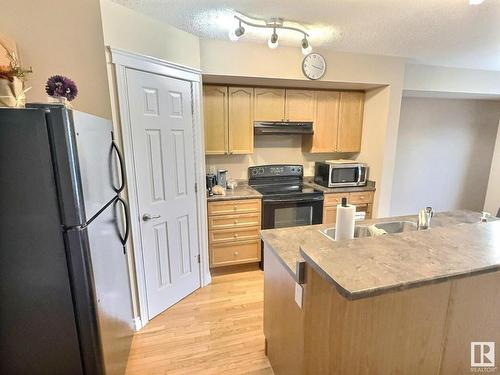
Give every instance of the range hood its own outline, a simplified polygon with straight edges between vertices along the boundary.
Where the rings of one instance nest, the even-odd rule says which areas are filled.
[[[257,135],[287,134],[313,134],[313,122],[282,122],[260,121],[254,121],[254,134]]]

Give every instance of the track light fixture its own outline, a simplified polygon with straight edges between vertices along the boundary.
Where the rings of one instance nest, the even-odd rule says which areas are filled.
[[[308,39],[309,34],[300,28],[288,26],[284,25],[284,18],[273,18],[266,20],[255,19],[245,16],[245,19],[237,15],[233,15],[238,21],[238,27],[234,30],[230,30],[229,36],[232,41],[236,41],[245,33],[245,29],[242,24],[253,27],[272,29],[272,33],[268,41],[269,48],[274,49],[278,47],[278,41],[279,37],[277,33],[277,29],[291,30],[303,34],[303,38],[301,42],[302,53],[306,55],[312,52],[312,47]]]

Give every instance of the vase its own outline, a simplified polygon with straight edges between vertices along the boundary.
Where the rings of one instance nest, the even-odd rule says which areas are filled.
[[[25,97],[23,89],[24,84],[23,81],[16,77],[14,77],[12,81],[7,79],[0,79],[0,107],[24,107],[25,101]]]
[[[48,96],[48,102],[51,104],[61,104],[67,107],[69,106],[69,103],[66,97],[56,96]]]

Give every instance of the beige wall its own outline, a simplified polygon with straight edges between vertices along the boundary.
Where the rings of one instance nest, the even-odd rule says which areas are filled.
[[[79,1],[57,0],[17,0],[8,2],[8,6],[2,5],[1,13],[0,31],[8,35],[17,41],[19,51],[24,66],[32,66],[34,73],[30,75],[28,85],[33,87],[27,95],[28,101],[47,102],[47,96],[44,91],[45,83],[48,77],[55,74],[66,75],[75,81],[79,90],[78,96],[72,104],[76,109],[107,118],[111,117],[109,94],[104,52],[104,48],[99,0],[83,0]]]
[[[500,95],[500,71],[495,71],[475,70],[412,64],[407,64],[406,68],[404,84],[404,90],[413,91],[420,91],[432,93],[441,93],[439,92],[453,93],[491,95]]]
[[[166,60],[175,63],[195,68],[200,68],[199,38],[193,35],[156,20],[123,6],[107,0],[101,0],[101,8],[104,32],[104,41],[106,45]]]
[[[496,71],[473,70],[454,68],[420,65],[408,64],[406,68],[404,85],[404,89],[408,94],[415,95],[436,96],[479,97],[485,99],[492,99],[498,100],[500,96],[500,72]],[[490,173],[486,200],[485,205],[485,210],[496,213],[500,204],[500,130],[497,134],[495,152]]]
[[[485,211],[489,212],[495,215],[499,212],[500,208],[500,122],[497,132],[497,134],[495,149],[492,162],[488,186],[485,203],[484,207]]]
[[[380,216],[386,216],[389,212],[396,139],[404,75],[404,59],[368,55],[341,53],[325,50],[320,52],[325,56],[328,68],[323,80],[341,83],[365,83],[383,85],[388,87],[368,91],[364,114],[362,149],[358,159],[368,162],[371,168],[370,178],[376,181],[378,187],[375,199],[374,214]],[[202,74],[291,79],[305,81],[301,69],[302,56],[300,48],[282,47],[272,51],[265,43],[234,43],[223,41],[202,39],[200,43]],[[328,159],[336,155],[314,156],[302,153],[297,138],[286,140],[273,139],[261,140],[257,139],[256,148],[253,156],[207,157],[207,165],[218,164],[242,177],[248,165],[281,162],[303,162],[307,167],[307,172],[311,174],[311,165],[314,160]],[[279,154],[272,151],[270,147],[275,147],[280,142],[285,142]]]
[[[437,211],[445,211],[459,209],[470,209],[478,211],[483,209],[500,114],[500,101],[487,101],[456,99],[403,98],[399,130],[391,210],[392,215],[416,214],[422,207],[431,206]],[[500,203],[498,194],[497,205]]]

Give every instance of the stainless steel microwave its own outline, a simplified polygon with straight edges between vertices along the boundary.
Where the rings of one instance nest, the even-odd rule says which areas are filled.
[[[364,163],[352,161],[346,161],[343,160],[339,161],[335,161],[315,162],[315,169],[314,182],[325,187],[342,187],[363,186],[367,184],[368,172],[368,166]]]

